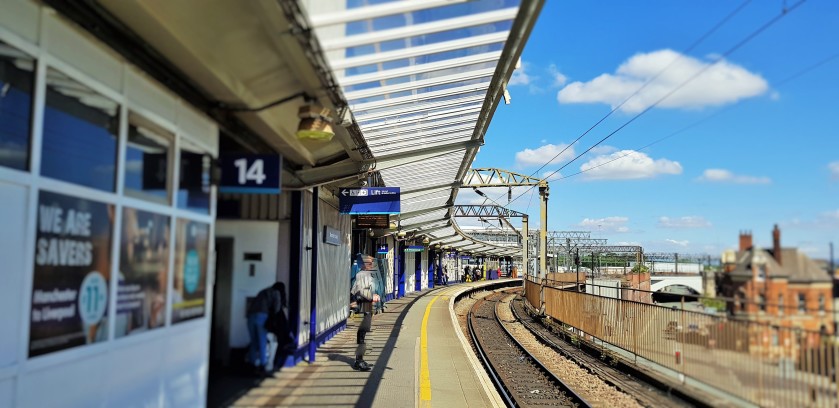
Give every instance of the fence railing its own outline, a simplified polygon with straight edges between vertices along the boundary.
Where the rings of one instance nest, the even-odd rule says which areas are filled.
[[[616,353],[631,354],[631,358],[646,360],[670,370],[679,380],[700,382],[761,406],[837,406],[836,368],[839,352],[835,335],[775,325],[764,322],[730,319],[724,315],[716,315],[671,308],[648,303],[605,297],[545,286],[544,291],[545,314],[605,343]],[[537,309],[541,307],[538,282],[529,281],[525,284],[527,301]]]

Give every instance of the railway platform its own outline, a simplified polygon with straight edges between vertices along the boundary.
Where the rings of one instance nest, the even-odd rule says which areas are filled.
[[[356,333],[360,318],[350,318],[346,329],[320,347],[314,364],[303,363],[287,368],[264,380],[244,395],[227,403],[237,407],[282,406],[387,407],[482,407],[505,406],[474,354],[467,352],[469,346],[460,329],[451,306],[457,295],[473,287],[497,284],[500,280],[494,280],[445,286],[413,293],[403,298],[388,302],[385,312],[373,317],[373,329],[367,336],[369,350],[365,360],[373,366],[370,372],[355,372],[351,367],[354,360]]]

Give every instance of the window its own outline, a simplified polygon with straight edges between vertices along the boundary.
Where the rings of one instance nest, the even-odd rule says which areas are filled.
[[[126,207],[124,206],[120,247],[120,273],[118,280],[116,329],[114,334],[119,337],[150,330],[164,325],[165,319],[169,265],[169,246],[170,217]]]
[[[115,185],[118,124],[118,104],[56,70],[49,69],[47,73],[47,89],[43,136],[41,175],[105,191],[113,191]]]
[[[778,314],[780,315],[784,315],[785,310],[784,309],[784,299],[783,294],[779,294],[778,299]]]
[[[148,200],[165,204],[169,204],[169,154],[174,136],[151,122],[130,112],[128,135],[126,150],[124,189],[127,196]]]
[[[177,203],[179,208],[187,209],[203,213],[209,213],[210,205],[210,177],[211,157],[203,152],[200,148],[193,146],[186,141],[182,139],[184,148],[180,153],[180,179]]]
[[[802,314],[806,313],[806,298],[804,293],[799,293],[798,296],[798,314]]]
[[[29,160],[30,130],[32,103],[34,59],[0,41],[0,166],[10,167],[19,170],[27,170]]]
[[[824,294],[819,294],[818,301],[818,307],[819,313],[820,315],[824,315],[825,311],[825,298]]]
[[[760,312],[765,312],[766,310],[766,300],[764,296],[762,295],[758,295],[757,299],[758,305]]]

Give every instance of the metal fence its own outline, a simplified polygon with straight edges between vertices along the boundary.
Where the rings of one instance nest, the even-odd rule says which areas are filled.
[[[838,406],[835,370],[838,356],[836,337],[828,334],[709,314],[665,307],[648,303],[604,297],[546,286],[544,290],[545,314],[581,332],[581,337],[599,339],[608,353],[621,354],[637,363],[654,362],[680,381],[708,385],[760,406],[790,407],[795,406]],[[538,282],[529,281],[525,284],[527,301],[537,309],[541,307]]]

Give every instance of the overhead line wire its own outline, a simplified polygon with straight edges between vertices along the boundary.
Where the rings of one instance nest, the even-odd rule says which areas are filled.
[[[609,117],[661,76],[665,72],[682,59],[683,55],[687,54],[709,37],[749,4],[752,0],[746,0],[734,10],[702,35],[690,45],[682,51],[680,55],[643,84],[630,95],[621,102],[580,135],[553,157],[541,166],[530,175],[531,177],[535,175],[544,168],[559,157],[572,146],[598,126]],[[503,197],[499,195],[498,199]]]
[[[716,117],[723,113],[727,112],[740,105],[730,105],[730,106],[719,110],[712,114],[665,136],[623,155],[617,157],[584,170],[558,178],[557,180],[562,180],[585,173],[594,169],[621,159],[641,151],[699,125],[706,122],[711,119]],[[776,83],[775,87],[780,87],[826,64],[839,57],[839,51],[799,71]]]
[[[717,59],[700,70],[646,108],[637,114],[584,151],[562,166],[542,179],[547,179],[563,169],[605,141],[659,104],[712,67],[719,63],[726,57],[753,39],[758,35],[773,25],[778,21],[807,1],[808,0],[801,0],[796,3],[765,23],[718,57]],[[509,202],[511,203],[517,200],[526,193],[526,191]],[[533,188],[531,186],[528,191]]]

